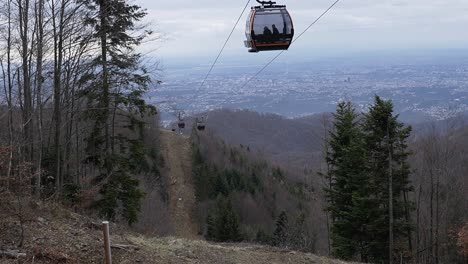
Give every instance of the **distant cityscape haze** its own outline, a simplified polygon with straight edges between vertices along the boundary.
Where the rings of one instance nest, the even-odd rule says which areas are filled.
[[[394,101],[396,112],[400,114],[403,120],[411,123],[432,120],[440,120],[468,112],[468,50],[436,50],[420,51],[408,50],[406,51],[390,51],[374,53],[363,53],[345,56],[306,58],[299,59],[286,57],[279,59],[255,79],[243,87],[246,80],[262,67],[261,63],[244,64],[241,60],[234,60],[218,65],[202,87],[200,85],[210,64],[192,63],[182,63],[169,66],[161,73],[163,84],[155,88],[149,95],[150,100],[159,105],[165,124],[174,119],[174,113],[180,109],[190,114],[198,113],[220,108],[243,109],[267,113],[275,113],[291,118],[324,112],[333,112],[338,101],[351,100],[361,112],[366,110],[376,94]]]

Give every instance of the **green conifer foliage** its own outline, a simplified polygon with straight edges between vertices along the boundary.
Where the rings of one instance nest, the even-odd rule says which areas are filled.
[[[142,56],[134,50],[152,32],[141,29],[137,23],[147,14],[140,6],[129,4],[128,0],[79,0],[88,9],[86,22],[93,30],[92,34],[86,37],[87,41],[92,42],[100,52],[93,58],[89,58],[89,70],[80,80],[84,90],[79,96],[87,100],[87,107],[84,113],[84,119],[92,125],[90,134],[86,139],[86,149],[87,155],[86,162],[98,168],[100,173],[96,179],[96,183],[102,183],[101,198],[97,203],[102,216],[106,217],[110,220],[122,217],[130,224],[135,223],[140,207],[140,201],[144,195],[139,189],[135,175],[143,172],[160,173],[154,165],[160,161],[146,162],[151,156],[152,150],[146,147],[144,143],[144,116],[156,114],[156,107],[146,104],[143,95],[148,89],[151,79],[147,70],[141,63]]]
[[[205,236],[206,239],[209,240],[216,240],[216,225],[215,220],[212,215],[213,214],[208,214],[207,219],[206,217],[207,230]]]
[[[278,217],[276,222],[276,226],[275,230],[273,234],[273,242],[274,246],[282,247],[286,244],[288,236],[288,219],[287,215],[285,211],[282,211]]]
[[[306,215],[304,212],[300,212],[296,217],[294,223],[289,227],[288,238],[288,245],[296,249],[305,251],[316,252],[315,238],[315,234],[310,235],[305,225],[306,219]]]
[[[329,147],[326,160],[330,168],[326,176],[331,186],[325,189],[329,205],[327,209],[332,215],[331,232],[333,255],[343,259],[355,259],[359,257],[363,262],[387,263],[389,259],[389,253],[390,229],[396,244],[401,251],[405,248],[402,238],[408,236],[411,225],[409,221],[407,212],[413,208],[412,204],[404,199],[404,194],[412,190],[409,180],[410,168],[407,161],[410,154],[406,141],[411,132],[411,128],[398,121],[398,116],[393,115],[393,106],[391,101],[386,101],[376,96],[374,103],[362,120],[358,120],[359,116],[350,103],[340,103],[335,114],[334,128],[330,136]],[[390,221],[391,207],[393,211],[393,225]],[[390,188],[393,198],[390,203]]]
[[[366,227],[368,219],[366,213],[367,210],[370,205],[366,198],[368,194],[367,184],[368,180],[366,170],[366,153],[364,137],[358,122],[358,115],[350,102],[342,102],[337,106],[337,110],[335,114],[334,130],[330,136],[330,150],[327,154],[327,159],[330,169],[327,176],[331,185],[326,191],[329,204],[328,210],[331,214],[332,219],[331,238],[332,236],[333,255],[343,259],[351,259],[356,254],[366,255],[367,241],[367,232]]]
[[[217,204],[215,212],[213,215],[211,213],[207,218],[207,231],[205,235],[205,239],[221,242],[237,242],[242,241],[242,237],[239,224],[239,219],[237,215],[233,209],[230,200],[220,195],[217,200]]]
[[[370,182],[369,187],[369,197],[374,205],[369,208],[369,217],[373,220],[368,224],[369,233],[373,236],[369,248],[370,261],[379,262],[389,262],[389,224],[390,220],[389,193],[390,175],[392,179],[393,225],[393,240],[400,245],[404,244],[402,240],[408,234],[407,231],[411,224],[405,216],[405,210],[411,210],[413,207],[412,203],[405,201],[403,197],[405,193],[413,190],[409,180],[410,168],[407,160],[410,154],[408,147],[406,142],[411,132],[411,128],[398,121],[398,116],[393,114],[393,105],[391,101],[385,101],[376,95],[374,105],[369,110],[364,119],[363,128],[366,138],[366,145],[369,158],[368,162]]]

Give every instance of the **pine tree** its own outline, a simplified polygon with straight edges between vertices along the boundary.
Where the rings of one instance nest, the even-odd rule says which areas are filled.
[[[136,23],[145,16],[146,12],[136,5],[130,5],[127,0],[79,0],[88,9],[86,23],[93,28],[91,36],[86,37],[87,41],[94,42],[101,52],[89,61],[89,70],[80,80],[84,88],[80,95],[87,99],[87,108],[84,114],[84,119],[93,124],[90,134],[86,139],[87,162],[98,168],[101,174],[96,177],[96,182],[103,182],[100,192],[102,197],[97,203],[102,215],[112,220],[121,215],[130,224],[136,221],[136,217],[140,208],[140,201],[144,195],[138,188],[138,181],[133,177],[149,166],[141,166],[146,164],[146,158],[150,153],[143,143],[144,135],[144,116],[155,114],[156,110],[154,106],[149,105],[144,101],[143,96],[151,82],[148,71],[141,63],[141,55],[134,50],[151,32],[147,31],[141,31]]]
[[[240,227],[239,218],[238,216],[233,209],[233,208],[231,203],[229,199],[226,204],[225,213],[226,217],[226,221],[225,228],[228,232],[228,238],[226,241],[234,242],[238,242],[242,240],[242,236],[240,231]]]
[[[275,230],[273,234],[273,242],[274,246],[282,247],[286,244],[288,233],[288,220],[287,215],[285,211],[282,211],[278,217],[277,221],[276,222],[276,226]]]
[[[288,243],[293,249],[300,250],[307,250],[313,252],[315,251],[315,238],[309,234],[308,230],[307,230],[305,221],[306,219],[306,215],[303,211],[297,215],[297,216],[293,224],[289,229],[290,229],[288,236]]]
[[[208,214],[207,218],[206,219],[206,223],[207,227],[205,237],[208,240],[216,240],[216,225],[215,220],[212,215],[213,214]]]
[[[336,112],[334,115],[334,130],[330,134],[329,150],[326,159],[330,169],[326,176],[330,183],[330,187],[325,189],[329,205],[327,209],[331,214],[332,220],[331,235],[332,239],[333,255],[343,259],[351,259],[357,254],[361,255],[361,259],[365,261],[367,257],[368,237],[368,231],[366,227],[368,223],[367,211],[369,206],[372,206],[366,198],[368,194],[368,186],[369,182],[366,172],[367,168],[366,163],[366,151],[364,139],[358,120],[358,115],[350,102],[343,102],[338,104]]]
[[[242,236],[240,230],[240,222],[238,217],[233,208],[231,203],[229,199],[224,197],[220,195],[217,200],[216,211],[215,209],[214,218],[211,214],[207,219],[207,232],[205,236],[207,240],[212,240],[220,242],[238,242],[242,240]]]
[[[391,101],[385,101],[376,95],[374,105],[369,110],[364,119],[363,129],[365,134],[369,168],[370,186],[369,195],[374,205],[369,208],[368,216],[373,220],[369,223],[368,232],[373,235],[369,247],[370,261],[381,263],[391,262],[390,255],[394,256],[395,250],[393,241],[398,242],[404,237],[408,235],[408,229],[410,225],[406,212],[412,208],[412,204],[404,199],[404,194],[412,190],[409,179],[410,169],[407,159],[410,153],[406,142],[411,132],[411,128],[398,121],[398,116],[393,115],[393,105]]]

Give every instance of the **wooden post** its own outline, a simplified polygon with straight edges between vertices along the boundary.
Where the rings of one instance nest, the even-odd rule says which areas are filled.
[[[107,221],[103,221],[102,223],[104,239],[104,243],[105,255],[106,264],[112,264],[111,251],[110,243],[109,226],[109,222]]]

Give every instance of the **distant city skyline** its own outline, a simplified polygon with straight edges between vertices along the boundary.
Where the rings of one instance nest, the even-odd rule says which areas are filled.
[[[294,57],[334,54],[348,54],[366,51],[402,49],[448,49],[468,47],[468,38],[465,27],[468,23],[468,1],[462,0],[383,0],[379,1],[365,0],[343,0],[289,49],[287,56]],[[164,61],[199,58],[203,64],[213,60],[233,26],[247,1],[219,1],[209,0],[191,1],[173,0],[169,1],[137,0],[134,2],[149,11],[146,21],[151,23],[155,31],[164,34],[165,41],[147,44],[144,49]],[[301,32],[329,6],[335,1],[323,0],[309,1],[289,0],[277,2],[287,5],[294,20],[296,32]],[[225,50],[220,62],[225,58],[245,58],[249,61],[263,61],[272,57],[276,53],[248,54],[243,45],[245,21],[249,8],[242,18]],[[251,0],[249,5],[257,5],[256,1]]]

